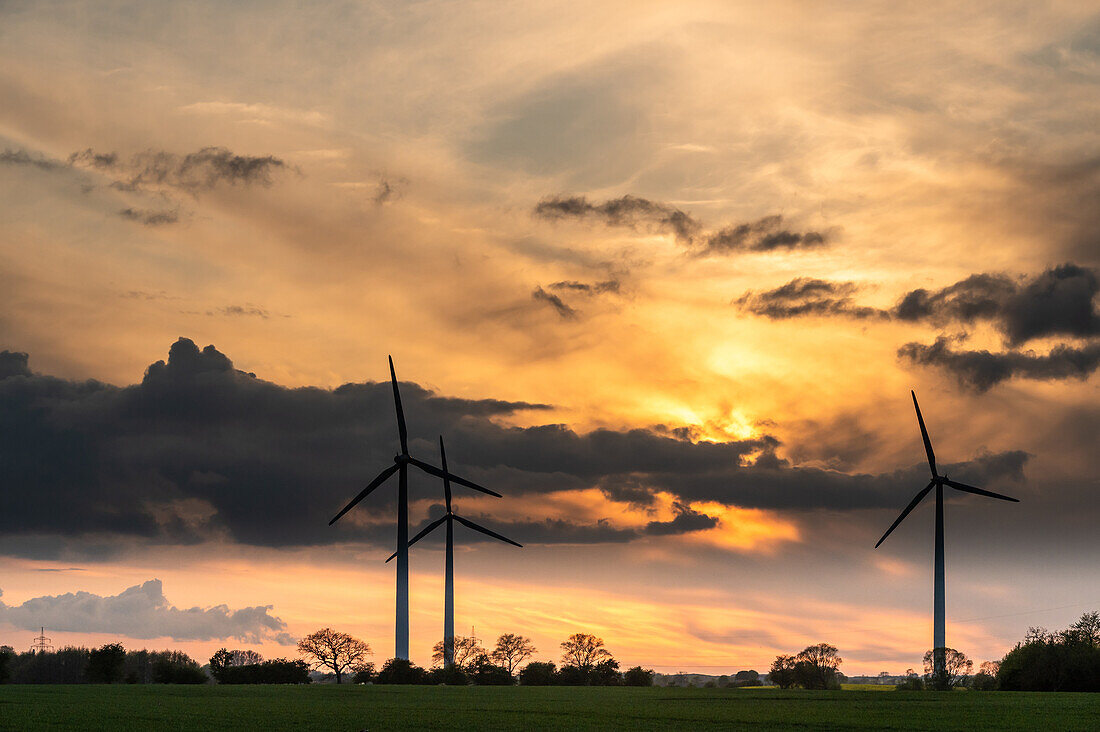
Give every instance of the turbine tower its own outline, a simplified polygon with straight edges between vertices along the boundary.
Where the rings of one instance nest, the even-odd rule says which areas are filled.
[[[407,430],[392,358],[390,356],[389,363],[396,413],[401,452],[394,457],[394,464],[381,472],[329,522],[330,527],[357,504],[395,473],[399,473],[398,492],[396,607],[395,632],[395,657],[408,660],[409,656],[408,543],[408,492],[407,488],[408,468],[412,465],[427,473],[496,497],[501,497],[500,494],[460,477],[450,474],[445,470],[411,457],[408,448]]]
[[[937,472],[935,457],[929,436],[915,396],[915,392],[911,391],[913,401],[924,444],[932,480],[913,499],[875,545],[876,549],[932,489],[936,490],[934,585],[934,617],[933,670],[935,676],[942,678],[945,670],[945,579],[944,554],[943,489],[945,485],[960,491],[1018,503],[1018,499],[953,481]]]
[[[445,603],[444,636],[444,668],[452,667],[454,660],[454,578],[453,555],[453,522],[457,521],[467,527],[496,539],[522,548],[522,545],[475,523],[453,513],[451,502],[451,488],[443,439],[440,435],[440,449],[446,507],[445,515],[430,524],[409,541],[410,546],[426,536],[439,526],[446,523]],[[394,553],[385,561],[390,562],[398,553]]]

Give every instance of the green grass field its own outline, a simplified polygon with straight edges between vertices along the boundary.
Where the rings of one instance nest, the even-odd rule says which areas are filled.
[[[824,730],[829,729],[891,730],[1100,730],[1100,695],[1080,694],[1000,693],[955,693],[855,691],[820,692],[764,690],[652,688],[303,686],[28,686],[0,685],[0,729],[145,730],[229,730],[234,729],[295,730],[496,729],[627,729],[634,730],[719,728]]]

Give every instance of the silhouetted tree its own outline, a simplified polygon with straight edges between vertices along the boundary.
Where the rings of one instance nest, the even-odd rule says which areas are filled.
[[[795,657],[791,655],[781,655],[777,656],[770,668],[768,676],[770,682],[775,685],[783,689],[787,689],[792,687],[796,684],[795,669]]]
[[[964,684],[973,667],[973,662],[962,653],[952,648],[943,648],[945,665],[942,672],[937,672],[934,668],[935,649],[927,651],[923,659],[926,683],[929,688],[936,690],[949,690],[957,686]]]
[[[353,677],[353,683],[360,684],[364,684],[372,682],[375,676],[375,669],[373,663],[365,663],[357,669]]]
[[[172,684],[199,684],[206,683],[207,678],[198,664],[185,653],[178,651],[169,651],[157,654],[152,666],[152,679],[153,683]]]
[[[987,661],[981,664],[978,672],[971,679],[970,684],[970,688],[977,691],[995,691],[998,687],[996,677],[1000,666],[999,662]]]
[[[760,686],[760,678],[758,673],[754,670],[742,670],[735,674],[734,681],[735,685],[739,687],[754,686]]]
[[[10,667],[12,662],[16,657],[14,650],[11,646],[0,646],[0,684],[9,682],[11,671]]]
[[[519,678],[520,684],[526,686],[548,686],[556,683],[556,670],[554,662],[530,662],[520,671]]]
[[[468,664],[467,670],[471,681],[477,685],[513,685],[515,680],[505,667],[494,664],[487,654],[482,654]]]
[[[1001,690],[1018,691],[1100,691],[1100,614],[1087,612],[1077,623],[1058,633],[1049,633],[1043,628],[1029,628],[1024,640],[1008,653],[1001,662],[997,675],[998,686]]]
[[[386,661],[376,678],[374,683],[381,684],[422,684],[427,682],[428,674],[426,670],[413,664],[407,659],[392,658]]]
[[[503,634],[497,639],[495,648],[490,655],[494,663],[507,669],[509,674],[513,674],[519,664],[536,653],[537,649],[533,645],[530,638],[515,634]]]
[[[654,673],[653,669],[645,669],[640,666],[635,666],[627,670],[623,675],[623,684],[627,686],[643,686],[647,687],[653,685]]]
[[[427,675],[426,683],[438,685],[443,684],[453,686],[464,686],[470,684],[470,679],[467,673],[462,669],[453,665],[448,668],[437,667],[430,670]]]
[[[480,655],[484,655],[486,652],[477,639],[473,637],[455,636],[454,641],[454,665],[464,669]],[[434,666],[442,666],[444,659],[444,641],[441,640],[434,645],[432,659]]]
[[[806,648],[795,657],[794,674],[796,684],[807,689],[830,689],[839,688],[839,666],[842,661],[838,654],[838,648],[823,642]]]
[[[330,668],[335,675],[337,684],[341,683],[343,673],[347,670],[355,671],[366,662],[366,658],[373,653],[368,644],[345,633],[334,631],[329,628],[324,628],[298,641],[298,651],[309,659],[312,666],[316,668]]]
[[[602,660],[595,665],[589,672],[589,684],[596,686],[617,686],[622,685],[622,676],[619,671],[619,663],[614,659],[609,657]]]
[[[611,657],[610,652],[604,648],[604,641],[594,635],[581,633],[577,633],[570,636],[568,640],[560,644],[563,650],[562,661],[563,666],[574,666],[584,670],[591,669],[598,662]]]
[[[86,676],[93,683],[113,683],[122,680],[122,673],[126,655],[126,651],[120,643],[107,644],[90,652],[87,665]]]

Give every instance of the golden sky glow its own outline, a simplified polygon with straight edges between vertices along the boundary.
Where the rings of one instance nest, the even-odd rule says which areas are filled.
[[[847,674],[917,667],[930,638],[932,516],[925,506],[877,552],[874,542],[926,476],[908,392],[915,388],[944,464],[1021,459],[1024,472],[988,469],[989,488],[1020,496],[1020,508],[959,499],[948,506],[948,642],[979,661],[999,657],[1032,625],[1059,627],[1095,605],[1097,575],[1097,318],[1090,290],[1074,320],[1010,340],[1008,305],[998,315],[901,317],[898,302],[919,287],[934,293],[979,274],[1003,275],[1020,293],[1061,264],[1099,273],[1096,85],[1100,80],[1100,4],[1075,2],[892,5],[888,3],[342,3],[249,5],[158,3],[52,6],[13,2],[0,7],[0,350],[27,353],[33,374],[130,386],[181,337],[216,346],[238,369],[285,388],[384,381],[390,354],[401,378],[445,397],[548,405],[454,418],[455,426],[530,449],[527,468],[499,455],[467,457],[478,478],[506,481],[505,500],[456,495],[458,512],[532,530],[524,549],[469,542],[458,554],[458,627],[531,634],[545,659],[570,632],[597,631],[625,664],[720,673],[769,664],[774,655],[825,640],[839,646]],[[392,649],[393,574],[375,540],[286,546],[233,533],[229,506],[184,489],[185,479],[148,467],[149,514],[161,531],[198,531],[193,543],[99,536],[45,556],[50,534],[7,524],[0,586],[6,606],[80,590],[107,597],[157,577],[175,607],[268,607],[295,638],[327,624],[362,634],[383,661]],[[426,664],[441,621],[441,555],[435,543],[413,552],[413,657]],[[588,451],[604,432],[628,444],[633,429],[669,439],[667,467],[610,475]],[[832,284],[832,308],[774,318],[746,304],[802,277]],[[929,349],[940,338],[951,353],[988,354],[1007,374],[979,387],[956,365],[904,356],[906,343]],[[577,438],[576,463],[543,469],[532,428],[557,423]],[[802,243],[708,249],[721,233],[752,226]],[[371,499],[346,519],[365,533],[390,531],[384,500]],[[180,162],[206,148],[224,149],[254,172]],[[438,486],[414,485],[412,522],[438,516]],[[1076,372],[1024,365],[1064,347],[1081,353]],[[356,485],[321,485],[322,472],[300,501],[355,495]],[[236,640],[125,640],[206,652]],[[30,634],[0,614],[0,643],[27,646]],[[539,204],[583,197],[588,210],[540,215]],[[627,195],[653,208],[618,217],[604,206]],[[579,527],[576,541],[547,539],[553,521]],[[716,450],[744,441],[754,444],[717,467]],[[74,631],[53,636],[89,644],[115,635]],[[669,211],[689,218],[688,234],[668,222]],[[292,651],[266,638],[266,655]],[[298,511],[291,498],[267,510]]]

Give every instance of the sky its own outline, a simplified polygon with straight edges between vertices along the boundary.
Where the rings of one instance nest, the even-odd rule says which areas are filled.
[[[0,1],[0,640],[22,650],[43,625],[55,645],[121,642],[129,648],[180,648],[203,660],[222,645],[295,658],[295,640],[325,625],[366,639],[378,664],[393,655],[395,485],[377,491],[332,528],[327,523],[398,451],[386,356],[396,363],[415,457],[435,462],[441,433],[453,471],[503,493],[501,500],[456,489],[455,511],[524,544],[522,550],[456,529],[456,627],[489,643],[506,631],[530,636],[546,661],[572,632],[596,633],[622,665],[718,674],[755,667],[819,641],[837,645],[847,675],[916,669],[931,643],[933,503],[927,500],[876,550],[873,545],[928,477],[909,390],[916,390],[943,473],[1020,499],[1019,505],[951,492],[946,499],[947,643],[979,661],[999,659],[1032,625],[1060,629],[1100,604],[1099,500],[1100,356],[1100,3],[1077,2],[922,3],[692,2],[35,3]],[[424,665],[442,634],[443,545],[427,538],[411,551],[411,657]],[[443,513],[439,482],[411,479],[412,532]]]

